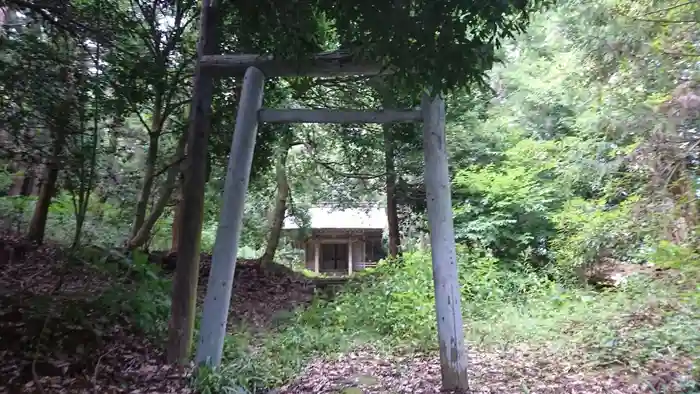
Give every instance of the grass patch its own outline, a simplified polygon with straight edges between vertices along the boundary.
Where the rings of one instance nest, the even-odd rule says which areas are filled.
[[[666,281],[656,281],[640,278],[632,281],[619,290],[597,293],[582,290],[556,291],[551,296],[532,299],[524,306],[503,305],[491,318],[473,320],[468,328],[468,335],[473,343],[489,347],[501,347],[519,343],[546,347],[564,357],[584,358],[585,362],[597,367],[614,364],[636,367],[652,359],[681,356],[700,357],[700,335],[694,327],[700,327],[700,305],[692,293],[681,289]]]
[[[583,289],[567,289],[536,273],[520,267],[503,268],[489,255],[460,252],[460,266],[465,322],[470,345],[501,350],[524,344],[578,360],[592,368],[620,365],[634,370],[653,360],[700,357],[700,299],[697,289],[681,285],[676,276],[660,280],[635,278],[616,291],[596,292]],[[278,387],[296,376],[313,357],[329,357],[369,343],[381,352],[435,351],[437,347],[430,257],[424,254],[408,254],[402,261],[382,265],[352,282],[332,300],[318,300],[308,309],[289,315],[274,331],[263,334],[240,332],[227,338],[223,367],[215,373],[201,373],[196,386],[204,393],[248,393]]]

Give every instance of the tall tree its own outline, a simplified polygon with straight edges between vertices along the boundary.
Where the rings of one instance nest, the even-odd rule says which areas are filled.
[[[395,160],[395,141],[393,133],[393,125],[387,124],[383,124],[383,131],[384,149],[386,180],[386,188],[385,186],[386,200],[387,222],[389,233],[389,256],[395,258],[399,256],[400,250],[400,238],[397,197],[397,176]]]
[[[34,19],[25,17],[10,34],[14,37],[0,37],[4,45],[5,55],[0,63],[0,71],[5,84],[3,90],[13,103],[3,115],[10,128],[5,128],[4,132],[9,133],[19,140],[30,141],[17,146],[34,152],[21,152],[30,157],[43,157],[44,161],[31,164],[43,166],[42,182],[27,233],[27,239],[37,243],[43,242],[51,200],[56,192],[67,140],[72,135],[81,133],[77,122],[79,102],[77,93],[87,88],[87,73],[82,39],[70,35],[38,16]]]
[[[162,214],[176,185],[179,169],[178,165],[183,158],[186,137],[177,136],[173,156],[166,161],[164,169],[158,170],[162,137],[167,134],[166,126],[170,125],[175,134],[185,133],[184,128],[173,126],[173,116],[180,116],[189,100],[187,96],[189,91],[185,82],[191,69],[194,50],[191,37],[193,24],[197,16],[196,2],[191,0],[168,3],[137,0],[120,10],[121,17],[114,18],[114,22],[123,24],[112,28],[121,36],[120,40],[128,45],[128,50],[111,51],[106,60],[111,66],[107,71],[113,76],[111,84],[117,98],[124,101],[114,103],[126,114],[135,116],[146,131],[146,152],[140,190],[138,194],[128,247],[132,248],[139,247],[145,243],[153,226]],[[153,188],[158,176],[164,172],[166,176],[156,202],[148,215],[149,202],[153,197]]]
[[[274,169],[275,173],[276,193],[274,204],[269,219],[270,223],[267,242],[265,250],[260,260],[263,265],[270,265],[274,260],[275,254],[278,248],[284,222],[286,216],[288,200],[290,197],[290,186],[287,174],[287,159],[289,154],[289,150],[293,145],[293,135],[290,127],[285,127],[285,134],[280,141],[277,150]]]

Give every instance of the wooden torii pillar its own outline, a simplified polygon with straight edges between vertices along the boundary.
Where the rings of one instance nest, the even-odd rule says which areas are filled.
[[[195,178],[203,174],[206,158],[208,131],[211,113],[211,77],[244,76],[224,189],[220,220],[215,243],[195,362],[216,367],[221,362],[244,207],[259,122],[292,123],[368,123],[423,122],[423,139],[428,215],[431,236],[433,275],[435,286],[437,320],[443,387],[448,390],[468,390],[467,364],[457,267],[445,135],[445,106],[441,96],[431,97],[424,93],[420,110],[394,110],[372,111],[316,109],[262,109],[264,77],[304,76],[323,77],[380,74],[380,65],[353,62],[349,55],[341,52],[324,53],[314,56],[301,64],[276,59],[268,55],[213,55],[205,33],[205,38],[200,36],[199,59],[195,73],[193,108],[188,143],[188,165]],[[185,188],[197,188],[184,195],[184,205],[195,204],[190,214],[182,213],[187,216],[180,238],[181,247],[188,245],[186,256],[178,259],[177,274],[193,274],[196,282],[198,267],[180,267],[180,263],[193,264],[185,259],[198,256],[201,227],[204,182],[203,178],[186,180]],[[203,0],[202,32],[211,32],[212,26],[207,24],[212,7],[209,0]]]

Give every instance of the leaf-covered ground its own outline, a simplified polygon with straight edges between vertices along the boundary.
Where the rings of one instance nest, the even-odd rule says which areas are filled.
[[[515,314],[505,313],[489,321],[493,326],[484,328],[484,321],[470,322],[467,330],[475,344],[480,336],[483,341],[469,349],[470,386],[473,393],[534,393],[551,394],[568,393],[595,394],[670,393],[700,394],[700,384],[698,366],[700,351],[700,314],[696,273],[673,270],[648,270],[638,274],[639,285],[626,290],[614,289],[591,295],[579,306],[573,303],[561,308],[554,317],[547,319],[547,312],[527,311],[530,306]],[[383,347],[361,349],[335,358],[315,358],[294,381],[281,388],[276,394],[327,393],[359,394],[364,393],[418,393],[425,394],[440,393],[440,363],[436,353],[404,355]],[[519,329],[507,328],[512,324],[527,326]],[[535,317],[530,322],[525,316]]]
[[[139,283],[128,267],[104,261],[100,264],[113,265],[114,270],[105,270],[76,256],[68,258],[59,248],[50,245],[37,248],[23,243],[17,238],[6,236],[0,239],[0,393],[190,393],[189,370],[178,370],[166,365],[161,343],[156,342],[140,328],[135,320],[133,307],[124,306],[119,294],[137,293]],[[246,261],[239,265],[236,273],[235,292],[231,308],[233,324],[243,321],[249,326],[266,327],[277,313],[291,309],[310,301],[313,293],[313,284],[297,274],[280,269],[273,271],[260,270],[254,262]],[[201,270],[200,300],[202,299],[211,259],[203,255]],[[164,326],[162,316],[150,316],[150,322]],[[156,310],[145,309],[140,315],[147,317]],[[152,303],[156,301],[146,298],[135,302]]]
[[[680,393],[696,393],[691,387],[690,368],[692,359],[680,359],[672,364],[650,364],[644,371],[632,373],[622,368],[611,368],[599,370],[592,370],[576,360],[564,359],[542,349],[535,349],[522,346],[498,352],[473,349],[469,355],[470,385],[473,393],[508,394],[534,393],[549,394],[577,393],[584,394]],[[325,393],[361,394],[378,393],[407,394],[440,394],[440,364],[436,355],[391,356],[381,354],[374,349],[356,351],[333,359],[319,359],[310,364],[298,379],[277,391],[276,394]]]
[[[244,260],[237,263],[229,321],[231,325],[240,324],[259,329],[268,328],[275,318],[281,314],[308,305],[313,299],[315,287],[313,281],[301,274],[285,267],[276,264],[268,269],[262,269],[256,260]],[[203,300],[208,279],[211,256],[203,255],[201,259],[202,267],[200,274],[199,290],[200,302]]]

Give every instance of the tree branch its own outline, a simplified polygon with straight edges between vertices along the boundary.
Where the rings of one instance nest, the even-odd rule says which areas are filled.
[[[325,162],[319,160],[312,155],[312,161],[316,164],[322,167],[327,169],[335,174],[346,178],[363,179],[374,179],[379,178],[386,177],[387,173],[375,174],[349,173],[343,172],[332,167],[332,164]]]
[[[694,5],[696,2],[696,0],[686,2],[667,7],[662,9],[650,11],[646,13],[642,14],[642,16],[646,16],[661,13],[670,11],[674,9],[679,8],[690,5]]]
[[[186,155],[182,155],[167,165],[165,166],[154,174],[154,178],[158,177],[163,174],[167,171],[174,166],[181,164],[186,158]]]

